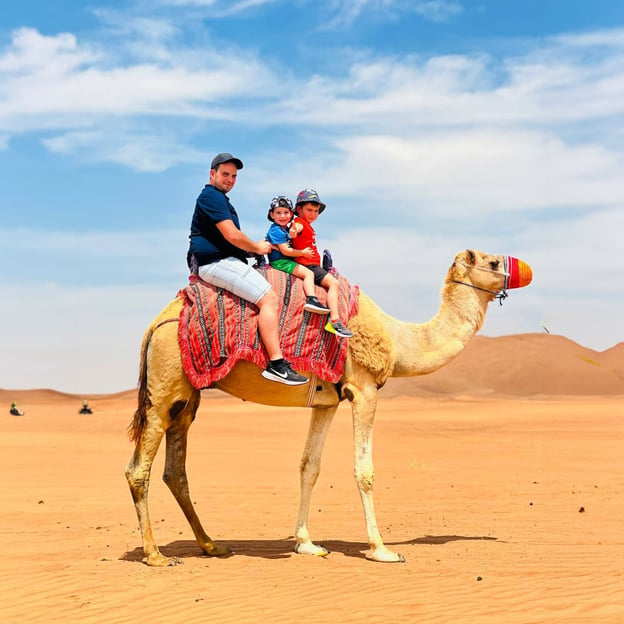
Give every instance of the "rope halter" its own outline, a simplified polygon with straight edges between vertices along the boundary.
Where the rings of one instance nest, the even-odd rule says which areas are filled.
[[[507,287],[510,274],[507,269],[507,259],[505,256],[504,261],[504,271],[496,270],[478,266],[470,265],[461,260],[456,262],[468,269],[472,269],[495,274],[504,276],[505,277],[503,288],[497,291],[486,289],[473,284],[453,279],[449,281],[494,295],[495,298],[499,300],[499,303],[502,307],[503,300],[508,298]]]

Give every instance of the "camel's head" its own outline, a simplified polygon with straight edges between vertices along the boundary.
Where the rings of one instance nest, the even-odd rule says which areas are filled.
[[[486,254],[479,251],[468,249],[457,254],[448,276],[449,281],[466,285],[489,293],[502,299],[506,297],[507,289],[519,288],[529,285],[532,279],[532,270],[528,264],[514,257]]]

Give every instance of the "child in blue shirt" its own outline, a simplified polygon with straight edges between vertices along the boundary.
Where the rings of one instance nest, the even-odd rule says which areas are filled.
[[[272,224],[267,233],[266,240],[272,244],[272,250],[269,255],[269,264],[274,268],[292,275],[303,280],[303,288],[306,299],[303,310],[320,314],[329,314],[329,308],[323,305],[315,295],[314,284],[314,275],[312,271],[303,265],[296,262],[293,258],[300,257],[311,257],[314,252],[310,247],[300,250],[294,250],[291,245],[292,238],[297,236],[298,230],[294,225],[290,226],[293,216],[293,206],[291,201],[287,196],[280,195],[273,198],[267,215]]]

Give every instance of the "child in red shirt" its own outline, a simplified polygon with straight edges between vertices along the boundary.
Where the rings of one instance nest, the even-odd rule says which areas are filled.
[[[311,224],[313,223],[326,206],[320,199],[316,191],[307,188],[299,193],[295,206],[296,217],[294,224],[298,234],[292,240],[292,248],[302,250],[309,247],[314,253],[308,257],[298,256],[295,260],[304,265],[314,273],[314,282],[327,290],[327,303],[330,310],[330,319],[325,326],[325,330],[343,338],[349,338],[353,336],[352,332],[343,324],[339,317],[338,306],[339,285],[338,280],[320,265],[321,261],[316,244],[315,232]]]

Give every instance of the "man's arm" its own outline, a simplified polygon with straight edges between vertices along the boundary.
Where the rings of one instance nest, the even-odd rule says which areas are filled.
[[[226,219],[215,224],[225,239],[231,244],[243,250],[251,253],[260,255],[267,254],[272,250],[269,241],[263,240],[256,242],[252,240],[239,229],[237,228],[232,220]]]

